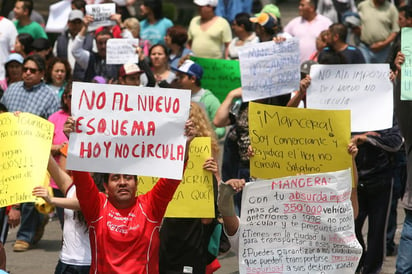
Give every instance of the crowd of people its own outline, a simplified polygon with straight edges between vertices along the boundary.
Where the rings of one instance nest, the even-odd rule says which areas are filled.
[[[240,48],[264,42],[280,43],[293,37],[298,39],[301,68],[300,88],[292,93],[258,100],[259,103],[292,107],[306,107],[306,91],[311,82],[310,66],[314,64],[346,64],[389,63],[394,87],[394,110],[393,127],[384,130],[352,133],[348,149],[353,158],[357,184],[353,190],[352,203],[355,214],[355,233],[364,250],[356,273],[380,273],[385,256],[397,255],[396,273],[412,273],[412,175],[412,163],[410,117],[412,112],[411,101],[400,101],[401,67],[405,61],[405,53],[401,52],[401,28],[412,27],[412,7],[406,1],[367,0],[300,0],[298,7],[299,16],[283,24],[279,8],[273,2],[262,5],[250,0],[193,0],[198,12],[186,27],[177,25],[163,14],[162,0],[144,0],[139,6],[139,21],[134,12],[136,1],[95,1],[100,3],[116,3],[116,13],[111,15],[112,25],[91,31],[89,27],[95,18],[86,12],[86,5],[96,2],[88,0],[72,0],[66,28],[52,43],[44,29],[40,14],[35,12],[33,0],[16,0],[10,18],[0,17],[0,112],[27,112],[47,119],[54,124],[54,134],[48,166],[52,196],[45,187],[36,187],[32,194],[55,206],[63,235],[63,243],[55,273],[212,273],[219,268],[219,249],[210,247],[217,243],[221,253],[228,250],[228,236],[233,249],[237,252],[242,189],[250,179],[250,159],[253,155],[249,137],[248,102],[242,102],[242,87],[229,91],[221,103],[212,91],[202,86],[203,68],[189,57],[238,60]],[[74,131],[75,122],[71,113],[72,81],[160,88],[177,88],[191,90],[190,116],[185,127],[188,147],[194,137],[210,137],[212,141],[212,157],[204,162],[203,169],[212,172],[215,194],[215,218],[163,218],[180,180],[162,179],[147,194],[136,196],[138,177],[125,174],[101,174],[67,170],[65,166],[70,132]],[[41,239],[49,217],[39,212],[33,203],[23,203],[0,209],[0,269],[7,270],[4,246],[8,228],[19,227],[12,251],[23,252],[35,247]],[[107,41],[113,38],[139,38],[139,45],[135,45],[139,63],[106,64]],[[396,210],[400,198],[405,208],[406,216],[398,249],[394,241],[397,220]],[[363,238],[362,230],[368,217],[367,242]],[[219,139],[223,142],[223,152],[219,151]]]

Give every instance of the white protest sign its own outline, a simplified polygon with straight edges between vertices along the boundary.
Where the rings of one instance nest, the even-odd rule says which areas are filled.
[[[239,255],[239,267],[240,273],[334,273],[338,274],[355,272],[362,250],[354,232],[354,223],[353,212],[350,200],[352,182],[351,168],[343,171],[281,178],[254,182],[247,184],[243,192],[240,230]]]
[[[248,101],[271,97],[279,95],[286,94],[299,89],[300,75],[300,67],[299,44],[297,39],[292,38],[277,44],[273,41],[244,46],[239,49],[239,62],[241,75],[242,93],[242,101]]]
[[[170,89],[115,85],[109,85],[73,82],[72,114],[76,119],[76,131],[71,134],[68,152],[67,168],[73,170],[133,174],[178,179],[182,178],[185,148],[184,125],[189,116],[190,102],[190,91]]]
[[[55,33],[61,33],[66,27],[68,20],[69,15],[71,11],[71,1],[67,0],[63,1],[61,1],[54,4],[50,5],[49,10],[49,15],[45,28],[46,32]]]
[[[127,39],[122,38],[118,39],[108,39],[106,47],[106,64],[119,64],[134,63],[138,63],[139,60],[138,55],[136,52],[136,48],[139,44],[139,39]]]
[[[393,87],[389,77],[390,70],[388,64],[347,64],[343,65],[312,65],[310,71],[311,83],[307,91],[307,108],[334,110],[351,110],[351,132],[357,132],[380,130],[392,127],[393,117]]]
[[[116,13],[115,4],[116,3],[107,3],[105,4],[96,4],[86,5],[86,14],[93,16],[94,21],[90,23],[88,27],[88,31],[93,31],[102,26],[113,26],[115,25],[115,21],[109,20],[111,15]]]

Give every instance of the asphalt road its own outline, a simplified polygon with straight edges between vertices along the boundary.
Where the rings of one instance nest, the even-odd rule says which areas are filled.
[[[14,274],[46,274],[53,273],[58,260],[61,243],[62,232],[57,219],[54,219],[46,225],[44,237],[34,248],[22,253],[17,253],[12,251],[14,242],[16,238],[16,233],[17,229],[10,230],[5,247],[7,256],[7,270]],[[238,267],[237,258],[233,252],[229,252],[228,254],[219,258],[219,260],[222,266],[220,270],[215,273],[219,274],[226,274],[237,273]],[[395,272],[395,267],[396,257],[386,257],[384,264],[383,270],[380,274],[391,274]],[[398,210],[398,227],[396,235],[396,242],[398,244],[404,216],[403,211],[400,207]]]

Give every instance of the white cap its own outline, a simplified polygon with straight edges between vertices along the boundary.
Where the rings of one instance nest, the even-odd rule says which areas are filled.
[[[214,7],[216,7],[218,4],[218,0],[194,0],[194,3],[199,6],[209,6],[207,5]]]

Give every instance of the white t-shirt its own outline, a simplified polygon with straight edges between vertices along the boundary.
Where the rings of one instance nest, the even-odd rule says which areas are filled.
[[[4,65],[7,60],[8,56],[14,47],[15,40],[17,35],[18,35],[16,28],[13,22],[6,18],[2,17],[0,17],[0,52],[0,80],[5,79],[5,67]]]
[[[240,224],[235,234],[231,236],[229,236],[224,228],[223,229],[224,232],[228,238],[229,241],[231,246],[231,249],[237,256],[239,252],[239,239],[240,231],[239,233],[240,226]],[[241,220],[238,217],[239,221]]]
[[[77,217],[78,216],[74,217],[75,211],[68,209],[64,209],[64,219],[63,238],[63,242],[62,249],[60,253],[60,261],[66,264],[81,266],[87,266],[91,264],[91,253],[89,237],[87,226],[85,222],[80,222]],[[72,185],[67,192],[67,198],[73,197],[76,191],[75,185]]]

